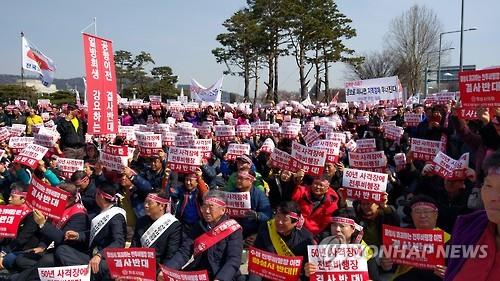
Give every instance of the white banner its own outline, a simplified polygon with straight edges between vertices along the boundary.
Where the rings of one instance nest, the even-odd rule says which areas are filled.
[[[305,173],[314,176],[318,176],[323,173],[327,155],[325,150],[319,148],[307,147],[293,141],[291,154],[292,158],[292,166],[296,169],[303,169]]]
[[[83,265],[69,266],[38,268],[38,274],[41,281],[69,281],[67,280],[76,281],[90,281],[90,266],[87,264]]]
[[[181,173],[186,173],[195,172],[197,168],[201,166],[202,162],[203,154],[201,150],[197,149],[192,149],[176,147],[171,147],[169,150],[167,162],[168,167],[172,170]]]
[[[239,218],[245,217],[246,214],[251,208],[250,192],[225,192],[226,197],[227,209],[227,214],[232,217]]]
[[[60,156],[57,160],[57,166],[62,175],[65,179],[70,179],[72,174],[76,171],[80,170],[83,171],[84,169],[84,160],[68,158],[61,158]]]
[[[373,79],[361,80],[350,81],[345,83],[346,99],[347,102],[374,102],[382,100],[391,100],[402,99],[402,89],[401,84],[397,76],[390,76],[392,77],[377,78]]]
[[[192,79],[190,87],[191,99],[195,101],[216,102],[221,102],[221,92],[223,77],[221,77],[217,82],[208,88],[205,88],[194,79]]]
[[[345,169],[343,174],[342,185],[347,191],[347,197],[354,200],[365,200],[377,202],[383,202],[383,196],[386,190],[387,186],[387,182],[388,176],[387,174],[365,171],[354,169]]]

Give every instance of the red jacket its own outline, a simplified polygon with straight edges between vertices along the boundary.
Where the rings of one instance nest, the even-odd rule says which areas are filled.
[[[311,193],[309,187],[299,185],[295,189],[292,195],[292,200],[297,202],[300,207],[302,215],[305,219],[304,226],[315,236],[327,228],[330,224],[330,219],[332,215],[338,208],[337,203],[339,199],[337,193],[333,189],[329,188],[325,195],[324,201],[315,209],[313,211],[313,203],[311,199]]]

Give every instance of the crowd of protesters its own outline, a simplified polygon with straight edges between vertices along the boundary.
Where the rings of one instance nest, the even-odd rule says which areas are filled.
[[[172,128],[185,121],[197,128],[205,124],[248,125],[261,121],[279,125],[294,122],[302,125],[302,130],[293,138],[274,133],[237,136],[228,141],[220,141],[213,134],[199,138],[213,138],[211,156],[191,173],[177,173],[167,167],[169,147],[165,146],[156,155],[145,157],[136,149],[127,166],[120,171],[108,170],[100,160],[101,149],[108,144],[135,146],[134,142],[121,135],[105,136],[88,136],[86,111],[73,105],[29,108],[7,105],[0,108],[0,126],[26,125],[23,136],[32,136],[40,126],[55,127],[60,137],[56,147],[41,160],[35,169],[24,166],[14,161],[15,154],[9,146],[9,138],[1,141],[0,182],[2,204],[24,206],[26,211],[15,238],[1,238],[0,266],[8,280],[39,280],[37,268],[89,264],[93,280],[111,280],[103,251],[108,248],[142,247],[155,248],[157,263],[176,270],[207,270],[210,280],[263,280],[260,276],[240,272],[240,265],[245,262],[244,254],[249,246],[286,256],[304,256],[300,279],[307,280],[318,268],[308,261],[307,246],[318,244],[349,244],[382,245],[382,224],[419,229],[436,229],[444,231],[447,243],[489,245],[488,257],[484,259],[447,259],[445,265],[428,270],[396,264],[388,257],[366,255],[370,280],[382,280],[382,276],[389,276],[393,280],[495,280],[500,272],[498,253],[500,237],[500,110],[477,109],[477,119],[468,121],[458,118],[455,103],[451,101],[441,105],[372,106],[353,104],[320,104],[305,106],[296,102],[262,105],[201,104],[197,110],[171,110],[168,106],[119,107],[120,126],[167,124]],[[305,145],[306,124],[314,124],[310,130],[315,130],[323,140],[326,136],[322,127],[329,126],[346,134],[347,140],[375,138],[377,151],[383,151],[387,158],[388,185],[382,203],[369,200],[349,200],[342,185],[343,170],[349,167],[349,153],[352,149],[343,142],[337,161],[325,163],[323,175],[313,176],[300,169],[295,171],[273,167],[270,160],[272,152],[262,148],[266,142],[284,152],[291,153],[293,141]],[[411,150],[411,138],[446,142],[445,153],[455,160],[468,151],[470,158],[464,177],[452,180],[442,178],[433,172],[433,163],[414,159]],[[26,206],[27,191],[34,177],[70,193],[63,220],[56,221]],[[232,218],[227,214],[226,192],[250,192],[251,209],[242,217]],[[57,167],[58,157],[84,159],[84,169],[73,173],[69,178],[63,177]],[[382,123],[396,120],[396,126],[404,127],[404,134],[396,141],[385,138]],[[250,144],[251,152],[231,160],[225,154],[230,143]],[[417,126],[409,127],[403,116],[408,113],[422,114]],[[396,169],[394,155],[404,153],[407,161],[402,168]],[[156,221],[166,226],[152,241],[150,231],[158,228]],[[158,266],[158,280],[164,280]]]

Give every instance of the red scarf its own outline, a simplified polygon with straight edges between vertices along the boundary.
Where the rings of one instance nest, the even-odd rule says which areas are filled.
[[[77,214],[85,214],[87,213],[85,207],[81,204],[77,203],[65,209],[62,216],[62,219],[56,223],[56,228],[61,229],[62,229],[71,217]]]
[[[230,235],[242,227],[233,219],[229,219],[221,223],[208,232],[205,233],[196,238],[194,242],[194,257],[199,255]]]

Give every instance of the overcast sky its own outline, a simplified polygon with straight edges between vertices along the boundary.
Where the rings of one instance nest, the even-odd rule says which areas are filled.
[[[158,66],[169,65],[179,77],[179,83],[188,84],[193,77],[206,87],[213,83],[221,76],[225,66],[216,63],[211,50],[219,46],[214,37],[225,31],[221,24],[237,10],[245,6],[244,0],[157,0],[151,1],[111,0],[104,1],[100,0],[72,1],[62,0],[38,1],[32,0],[16,1],[2,1],[0,21],[1,54],[0,73],[7,74],[19,74],[21,63],[21,47],[20,32],[24,31],[26,38],[33,43],[56,62],[57,67],[56,78],[70,78],[84,75],[81,30],[85,27],[96,17],[98,35],[112,40],[114,50],[128,50],[135,54],[143,50],[150,53]],[[382,49],[385,43],[384,39],[392,19],[400,15],[415,3],[431,8],[441,20],[445,31],[460,29],[460,0],[337,0],[340,10],[354,21],[352,25],[357,29],[358,36],[348,41],[347,45],[361,54]],[[479,68],[494,65],[500,65],[500,18],[497,13],[500,9],[500,0],[466,0],[465,28],[478,27],[477,31],[466,32],[464,38],[464,64],[476,64]],[[280,66],[280,89],[296,91],[299,87],[297,69],[292,59],[282,59]],[[455,50],[450,51],[448,62],[452,65],[458,65],[460,36],[456,33],[442,36]],[[225,90],[239,93],[243,92],[243,79],[226,75],[223,86]],[[345,67],[341,64],[335,64],[330,78],[334,86],[342,86],[345,79]],[[261,77],[265,80],[266,74],[262,73]],[[260,91],[264,90],[264,86],[260,86]]]

